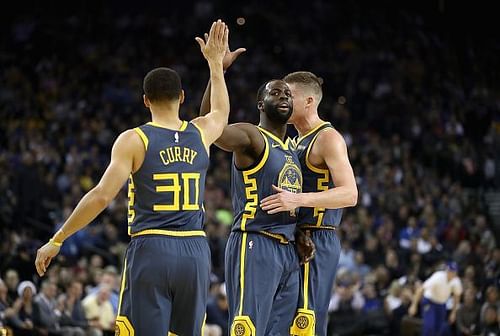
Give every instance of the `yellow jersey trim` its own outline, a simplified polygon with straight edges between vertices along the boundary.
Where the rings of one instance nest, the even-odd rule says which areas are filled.
[[[121,311],[121,307],[124,289],[125,289],[126,279],[127,261],[126,257],[124,263],[123,267],[122,272],[121,286],[119,296],[118,311],[118,315],[120,315]]]
[[[192,122],[190,123],[199,131],[202,142],[204,145],[207,151],[207,154],[211,154],[209,152],[209,146],[206,142],[204,132],[196,123]]]
[[[136,127],[135,129],[134,127],[134,131],[139,135],[141,139],[144,144],[145,150],[149,149],[148,148],[148,145],[149,141],[147,136],[146,135],[140,128]]]
[[[267,135],[280,144],[283,149],[287,150],[289,149],[288,146],[290,142],[290,138],[288,137],[284,142],[278,137],[272,133],[265,129],[259,126],[257,126],[260,131]]]
[[[296,142],[297,145],[304,139],[324,125],[329,123],[325,121],[324,121],[318,125],[304,134],[303,136],[298,137],[298,138]]]
[[[310,263],[308,262],[304,264],[304,274],[303,293],[303,298],[304,304],[303,308],[306,309],[308,309],[308,291],[309,273]]]
[[[282,244],[288,244],[289,242],[290,241],[283,236],[284,235],[272,233],[265,231],[257,231],[261,234],[277,240]]]
[[[237,315],[242,315],[243,309],[244,298],[245,284],[245,267],[246,247],[247,233],[244,232],[242,236],[241,244],[240,257],[240,297],[239,314]]]
[[[182,123],[179,129],[175,129],[169,128],[152,121],[147,123],[147,124],[152,126],[169,130],[174,131],[183,131],[187,128],[188,122],[183,120],[182,119]]]
[[[143,236],[144,235],[162,235],[178,237],[190,237],[201,236],[206,237],[206,233],[205,232],[201,230],[179,231],[170,230],[156,229],[148,229],[132,234],[131,233],[131,237]]]
[[[316,224],[306,224],[304,225],[299,225],[299,228],[302,229],[319,229],[334,230],[334,232],[337,228],[337,227],[329,225],[323,225],[319,226]]]
[[[257,189],[257,182],[255,178],[250,177],[250,175],[254,174],[262,168],[266,162],[269,156],[269,144],[267,138],[261,133],[264,139],[265,143],[264,155],[262,157],[261,161],[254,167],[248,170],[243,170],[242,173],[245,186],[245,198],[246,196],[245,212],[242,216],[240,227],[242,231],[245,231],[246,225],[246,221],[249,219],[253,219],[257,210],[258,204],[258,194],[256,193]]]
[[[324,176],[317,178],[317,191],[324,191],[328,190],[328,186],[330,174],[328,169],[319,168],[315,166],[310,163],[309,158],[310,152],[317,138],[321,132],[317,132],[309,144],[306,154],[305,159],[306,165],[311,171]],[[317,217],[317,221],[316,226],[321,226],[323,219],[324,213],[326,209],[324,208],[316,208],[315,206],[313,217]]]

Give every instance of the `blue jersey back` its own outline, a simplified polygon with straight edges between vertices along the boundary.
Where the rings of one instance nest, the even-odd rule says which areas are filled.
[[[296,149],[300,161],[303,178],[303,192],[318,192],[327,190],[334,187],[334,184],[329,170],[313,166],[309,161],[309,153],[319,134],[323,130],[327,128],[332,128],[331,123],[325,122],[303,136],[295,139]],[[305,207],[299,208],[298,223],[299,227],[324,227],[326,228],[339,225],[342,217],[342,209],[332,209]]]
[[[298,157],[292,147],[292,143],[289,138],[284,144],[277,136],[259,127],[265,141],[265,149],[261,160],[254,166],[245,170],[236,169],[233,156],[231,188],[232,192],[232,203],[235,216],[232,231],[241,231],[258,232],[281,235],[293,241],[297,221],[296,212],[285,212],[269,215],[260,208],[260,200],[276,192],[271,188],[274,185],[292,192],[302,192],[302,177]]]
[[[180,130],[168,129],[153,123],[148,123],[134,129],[141,137],[146,147],[144,162],[138,171],[131,175],[129,182],[129,212],[128,216],[129,234],[133,234],[146,230],[156,229],[185,231],[192,230],[202,230],[204,217],[203,203],[206,173],[209,165],[209,157],[204,145],[200,130],[193,123],[184,121]]]

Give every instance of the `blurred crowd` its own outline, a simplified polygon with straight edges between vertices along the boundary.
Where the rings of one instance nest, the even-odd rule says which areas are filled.
[[[180,73],[187,98],[181,109],[183,119],[196,116],[208,75],[207,67],[194,39],[205,31],[213,19],[221,15],[231,27],[230,46],[248,49],[226,73],[232,108],[231,121],[256,121],[255,94],[261,82],[298,70],[310,70],[324,79],[324,97],[319,112],[345,136],[359,189],[359,205],[345,211],[339,233],[342,245],[338,274],[329,309],[329,335],[403,335],[401,326],[415,321],[406,314],[415,289],[447,260],[454,259],[459,265],[459,274],[464,290],[456,322],[450,326],[451,335],[485,335],[499,331],[500,311],[500,225],[490,213],[485,194],[500,195],[500,98],[497,56],[500,49],[499,39],[440,25],[439,15],[401,9],[362,8],[356,2],[340,5],[325,1],[314,0],[309,3],[309,15],[300,15],[303,7],[268,3],[265,10],[251,1],[239,8],[222,8],[208,1],[183,2],[173,7],[123,11],[102,7],[91,9],[80,4],[81,14],[57,15],[50,6],[39,13],[4,19],[0,35],[4,46],[0,50],[0,274],[0,326],[9,327],[17,335],[112,335],[118,302],[122,261],[129,238],[126,233],[127,193],[123,191],[93,223],[67,240],[43,279],[35,275],[34,258],[37,248],[61,226],[83,194],[95,186],[109,161],[111,144],[120,132],[148,121],[149,114],[142,104],[142,78],[147,71],[158,66],[170,66]],[[212,276],[211,297],[207,311],[207,334],[227,335],[227,305],[224,283],[224,249],[232,218],[229,184],[230,155],[213,147],[205,197],[206,230],[212,251]]]

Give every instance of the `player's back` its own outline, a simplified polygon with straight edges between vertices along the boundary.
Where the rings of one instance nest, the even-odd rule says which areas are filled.
[[[232,230],[236,231],[257,232],[282,235],[289,240],[293,240],[297,219],[294,212],[283,212],[271,215],[261,209],[259,204],[260,200],[275,193],[271,186],[273,185],[292,192],[301,192],[302,184],[302,178],[298,158],[289,140],[284,143],[277,137],[264,129],[258,128],[265,140],[265,149],[263,155],[253,166],[243,170],[237,169],[233,161],[232,168],[232,200],[235,217]]]
[[[328,128],[333,128],[329,122],[324,122],[301,137],[296,138],[296,150],[300,161],[303,178],[303,186],[302,190],[304,193],[324,191],[335,187],[330,172],[327,168],[314,167],[309,160],[310,151],[321,131]],[[339,226],[342,215],[342,209],[330,209],[320,208],[302,207],[299,209],[298,222],[299,226],[305,228],[316,228],[314,227],[329,228]]]
[[[151,122],[135,128],[143,141],[146,149],[144,161],[139,170],[131,175],[129,183],[129,234],[133,235],[146,230],[166,230],[181,231],[202,230],[204,213],[203,204],[206,173],[209,165],[209,157],[204,145],[200,131],[193,123],[184,121],[181,128],[177,130],[168,129]]]

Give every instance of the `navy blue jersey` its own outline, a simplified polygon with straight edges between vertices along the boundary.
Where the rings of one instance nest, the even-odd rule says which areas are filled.
[[[274,185],[289,191],[299,193],[302,189],[302,178],[299,161],[297,155],[292,147],[292,143],[289,138],[284,144],[277,136],[259,127],[259,129],[265,140],[265,148],[261,159],[254,166],[242,171],[236,168],[233,156],[231,189],[233,208],[235,216],[232,231],[240,231],[257,232],[282,235],[289,240],[293,240],[297,219],[295,211],[289,212],[283,212],[271,215],[260,208],[260,200],[276,192],[271,188]]]
[[[192,123],[184,121],[180,130],[174,130],[162,127],[154,123],[148,123],[134,129],[141,137],[144,143],[146,150],[144,161],[139,170],[131,175],[129,183],[129,211],[128,215],[129,233],[132,235],[145,230],[153,230],[157,229],[186,231],[195,230],[202,230],[204,215],[203,203],[206,173],[209,165],[209,159],[200,130]]]
[[[334,184],[329,170],[313,166],[309,161],[309,154],[320,132],[326,128],[332,128],[331,123],[325,122],[320,125],[303,136],[295,139],[297,153],[300,161],[303,178],[303,192],[318,192],[327,190],[334,187]],[[342,209],[332,209],[305,207],[299,208],[298,225],[302,227],[330,227],[339,225],[342,217]]]

